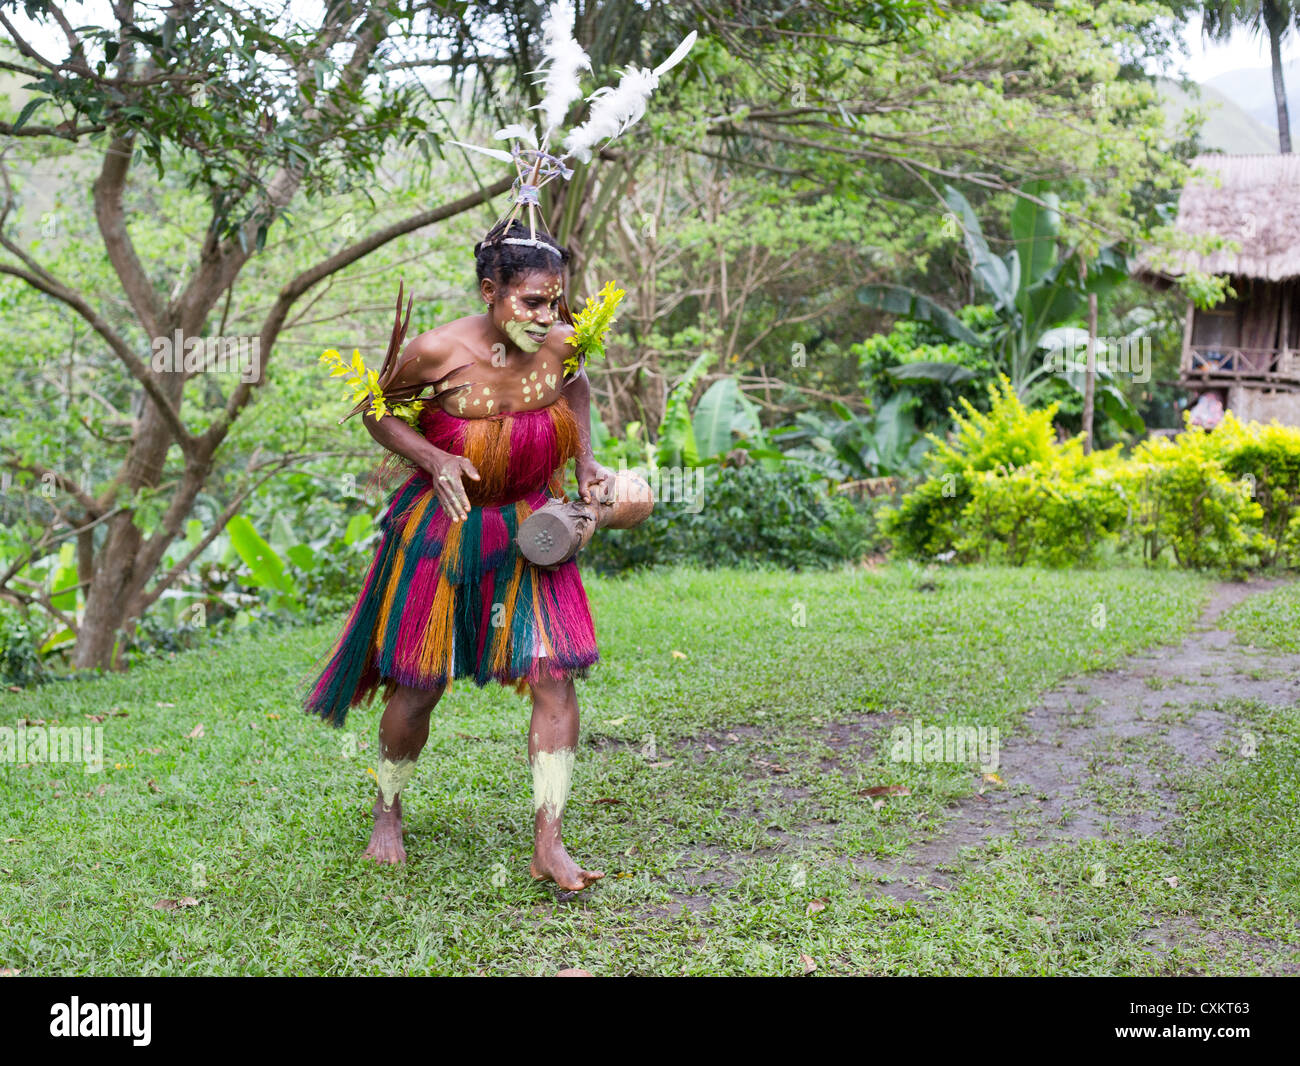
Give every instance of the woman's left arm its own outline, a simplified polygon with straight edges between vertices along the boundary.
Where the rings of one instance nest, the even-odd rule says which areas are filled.
[[[578,427],[580,445],[575,468],[579,495],[584,502],[591,502],[593,491],[599,488],[603,491],[610,488],[610,472],[595,461],[590,440],[590,385],[584,367],[580,367],[577,373],[563,386],[562,393],[574,414]]]

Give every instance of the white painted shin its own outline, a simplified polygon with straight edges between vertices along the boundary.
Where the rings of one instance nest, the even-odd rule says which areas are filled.
[[[570,748],[553,752],[537,751],[532,759],[534,811],[543,811],[550,820],[559,819],[569,796],[575,758],[575,750]]]
[[[397,796],[409,782],[414,772],[416,764],[414,759],[391,760],[385,757],[381,759],[377,777],[382,800],[382,808],[385,813],[391,811]]]

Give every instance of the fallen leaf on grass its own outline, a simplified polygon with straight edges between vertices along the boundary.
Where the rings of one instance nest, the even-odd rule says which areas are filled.
[[[150,778],[146,783],[148,788],[155,793],[159,793],[162,791],[154,779]]]
[[[675,760],[664,760],[647,764],[649,768],[664,768],[672,766]]]
[[[827,903],[826,899],[822,898],[814,898],[807,904],[806,913],[810,915],[821,912],[826,909]]]
[[[0,968],[0,977],[11,977],[16,976],[22,972],[20,969],[4,968]]]
[[[672,652],[672,657],[680,659],[685,659],[687,658],[686,654],[674,649]]]
[[[628,718],[626,715],[621,717],[607,720],[604,724],[611,726],[618,726],[627,722]]]
[[[270,720],[279,720],[281,716],[275,713],[269,713],[265,716]]]
[[[95,723],[102,723],[105,719],[107,715],[99,714],[86,714],[83,716]]]
[[[576,968],[571,968],[559,971],[554,975],[557,977],[593,977],[591,973],[585,970]]]
[[[740,738],[734,733],[730,732],[726,734],[726,739],[730,742],[737,742]]]
[[[620,804],[624,801],[618,798],[602,797],[603,798],[598,798],[591,802],[595,804]]]
[[[20,726],[44,726],[47,722],[43,719],[36,719],[20,718],[16,724]]]
[[[872,809],[877,810],[882,809],[885,805],[885,800],[878,798],[872,802]]]
[[[755,757],[754,762],[758,765],[769,769],[776,774],[782,774],[790,772],[789,768]]]
[[[801,953],[799,957],[802,965],[804,974],[809,975],[818,969],[817,964],[811,956]]]
[[[172,708],[176,706],[173,702],[157,702],[156,706],[160,708]]]
[[[1003,779],[996,773],[987,773],[983,775],[983,780],[987,782],[1000,785],[1004,784]]]
[[[186,738],[201,738],[205,736],[205,730],[203,724],[201,723],[196,725],[192,731],[186,734]]]
[[[153,909],[157,909],[166,911],[170,911],[185,907],[198,906],[198,900],[192,897],[184,897],[178,900],[168,899],[160,899],[151,905]]]
[[[896,795],[905,796],[910,795],[911,791],[908,787],[899,785],[888,785],[886,786],[874,786],[858,791],[856,795],[868,797]]]
[[[113,717],[125,717],[129,716],[129,712],[124,711],[114,708],[111,713]]]
[[[1172,876],[1162,879],[1172,888],[1177,888],[1179,885],[1179,878],[1176,876]]]
[[[9,844],[16,844],[22,842],[23,838],[5,838],[4,843]]]
[[[459,739],[477,741],[482,741],[483,738],[475,735],[457,731],[454,735]]]

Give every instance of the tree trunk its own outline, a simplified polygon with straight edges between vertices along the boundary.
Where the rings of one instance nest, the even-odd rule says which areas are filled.
[[[1292,152],[1289,119],[1289,111],[1284,80],[1280,46],[1281,42],[1281,31],[1270,25],[1269,30],[1273,82],[1277,111],[1279,149],[1282,154],[1289,154]]]
[[[1093,431],[1095,396],[1097,326],[1098,320],[1098,299],[1096,293],[1089,293],[1088,298],[1088,335],[1086,359],[1084,401],[1082,418],[1084,437],[1084,454],[1090,454],[1093,450]]]
[[[76,669],[110,668],[117,635],[126,620],[136,578],[136,560],[144,536],[133,521],[133,511],[127,511],[108,520],[105,542],[96,554],[90,584],[86,591],[86,606],[76,644],[73,664]],[[154,405],[146,399],[138,430],[125,463],[125,475],[119,490],[128,499],[140,488],[154,488],[160,484],[173,437]],[[177,374],[163,380],[163,388],[174,403],[183,388],[182,375]]]

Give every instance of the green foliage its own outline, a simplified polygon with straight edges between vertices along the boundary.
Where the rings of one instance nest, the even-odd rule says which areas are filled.
[[[853,414],[843,403],[832,401],[830,415],[813,412],[799,412],[793,425],[777,428],[771,435],[774,442],[783,447],[786,458],[803,462],[836,480],[890,476],[913,471],[928,443],[918,432],[909,410],[912,397],[907,391],[899,391],[878,410],[865,416]]]
[[[0,684],[20,686],[26,686],[46,680],[46,673],[38,648],[42,640],[41,630],[19,613],[4,607],[0,612]]]
[[[1127,277],[1126,261],[1116,248],[1107,247],[1086,255],[1081,247],[1059,247],[1061,232],[1060,195],[1042,182],[1031,182],[1022,191],[1026,195],[1017,198],[1010,212],[1010,229],[1014,248],[1002,258],[992,252],[975,211],[960,190],[946,185],[945,198],[960,226],[976,277],[991,296],[999,322],[993,334],[999,369],[1009,376],[1016,391],[1027,398],[1041,388],[1054,367],[1039,360],[1040,341],[1049,330],[1070,322],[1078,315],[1088,293],[1103,295]],[[1081,263],[1088,270],[1085,280],[1079,277]]]
[[[983,471],[972,478],[971,498],[961,514],[962,537],[957,541],[957,550],[967,556],[1016,565],[1037,564],[1056,567],[1093,563],[1109,535],[1122,528],[1127,512],[1126,500],[1105,465],[1106,452],[1086,459],[1077,441],[1073,441],[1049,462],[1038,461],[1004,471]]]
[[[793,570],[822,568],[860,557],[874,541],[874,522],[866,505],[858,505],[843,495],[827,494],[825,481],[803,465],[791,463],[772,471],[755,462],[739,467],[699,468],[704,477],[696,514],[671,501],[659,503],[646,521],[631,530],[598,530],[579,562],[605,572],[676,563],[690,563],[711,567],[774,566]]]
[[[660,427],[655,460],[659,466],[688,467],[697,466],[699,457],[689,405],[690,398],[696,384],[707,370],[714,357],[714,353],[706,351],[699,354],[684,375],[669,393],[663,420]]]
[[[1258,529],[1263,510],[1224,468],[1225,455],[1234,448],[1233,438],[1240,423],[1226,420],[1213,434],[1191,429],[1174,439],[1160,437],[1141,442],[1123,472],[1134,506],[1134,536],[1139,540],[1146,562],[1155,562],[1166,548],[1171,548],[1178,565],[1185,567],[1237,569],[1260,563],[1274,547]]]
[[[906,319],[895,322],[889,333],[876,334],[850,348],[850,354],[856,358],[862,392],[880,405],[904,388],[916,398],[916,418],[922,429],[931,430],[947,422],[947,411],[962,399],[981,399],[985,383],[994,373],[987,331],[996,324],[996,313],[987,305],[967,305],[957,316],[977,340],[973,343],[956,341],[928,322]]]
[[[1275,545],[1265,561],[1271,565],[1283,558],[1300,564],[1300,428],[1273,424],[1251,428],[1253,433],[1238,436],[1223,458],[1224,470],[1239,482],[1243,492],[1252,496],[1261,508],[1261,531]],[[1228,412],[1225,422],[1232,417]]]
[[[883,526],[900,555],[926,557],[950,551],[965,559],[1054,566],[1085,565],[1096,561],[1103,548],[1137,551],[1148,565],[1156,564],[1169,553],[1180,568],[1235,570],[1282,561],[1299,562],[1300,430],[1279,426],[1243,425],[1229,414],[1213,434],[1191,429],[1172,439],[1161,436],[1141,442],[1129,459],[1121,459],[1117,448],[1084,456],[1079,438],[1058,442],[1050,432],[1054,405],[1035,412],[1024,408],[1004,378],[1001,390],[991,389],[992,408],[986,416],[970,408],[958,417],[953,442],[939,442],[929,458],[930,475],[883,515]]]

